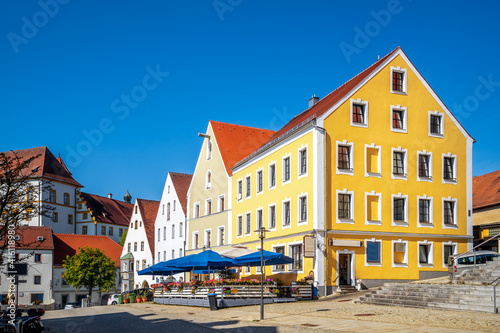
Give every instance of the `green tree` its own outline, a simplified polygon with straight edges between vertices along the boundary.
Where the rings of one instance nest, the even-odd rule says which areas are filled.
[[[63,263],[63,267],[66,269],[63,275],[64,278],[68,284],[76,288],[77,292],[82,287],[88,288],[88,295],[90,300],[94,287],[97,287],[100,292],[105,292],[110,290],[115,285],[116,267],[116,262],[107,257],[102,251],[97,248],[92,248],[88,247],[83,248],[79,248],[79,252],[71,257],[67,256]]]
[[[128,229],[126,229],[122,234],[119,240],[119,245],[123,247],[125,242],[128,231]]]

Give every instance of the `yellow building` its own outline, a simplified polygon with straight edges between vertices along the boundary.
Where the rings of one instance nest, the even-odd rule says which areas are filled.
[[[274,135],[265,145],[234,166],[232,181],[233,203],[231,227],[236,235],[234,242],[257,248],[259,239],[253,231],[261,221],[269,229],[264,246],[265,250],[283,251],[294,259],[294,264],[284,267],[268,267],[265,273],[288,281],[302,278],[312,271],[321,293],[358,284],[370,287],[389,281],[422,279],[447,274],[447,255],[466,251],[472,244],[472,138],[458,122],[399,47],[322,99],[311,98],[309,108],[294,118]],[[303,243],[306,235],[313,236],[313,247]]]

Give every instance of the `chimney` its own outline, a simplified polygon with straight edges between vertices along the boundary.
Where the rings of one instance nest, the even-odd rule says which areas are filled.
[[[311,108],[312,107],[319,102],[319,97],[317,97],[314,95],[309,99],[309,103],[308,108]]]
[[[108,198],[111,199],[112,199],[112,193],[108,193]]]

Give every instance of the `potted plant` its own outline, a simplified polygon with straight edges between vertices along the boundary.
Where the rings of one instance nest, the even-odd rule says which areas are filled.
[[[147,293],[145,290],[142,294],[142,302],[145,303],[147,302]]]
[[[131,294],[127,293],[124,295],[123,302],[125,304],[131,303],[130,302],[130,295]]]

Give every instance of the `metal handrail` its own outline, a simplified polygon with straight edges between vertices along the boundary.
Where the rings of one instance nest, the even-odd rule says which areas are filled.
[[[498,313],[497,305],[496,300],[496,288],[500,283],[500,276],[493,281],[489,284],[493,286],[494,309],[493,310],[494,313]]]

